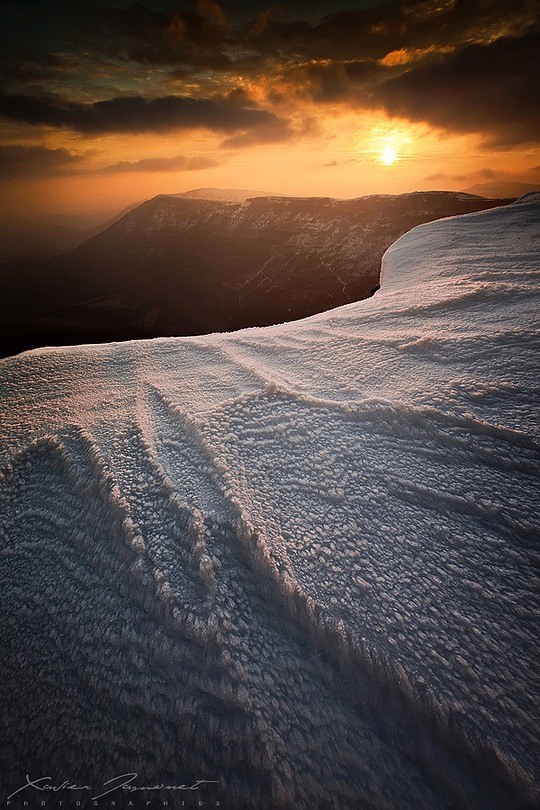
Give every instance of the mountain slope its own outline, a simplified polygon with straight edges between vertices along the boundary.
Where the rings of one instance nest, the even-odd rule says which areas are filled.
[[[162,195],[143,203],[113,225],[68,254],[48,264],[17,262],[0,267],[0,318],[8,344],[6,352],[49,343],[75,343],[221,331],[293,320],[368,296],[378,283],[381,255],[394,240],[415,225],[445,216],[491,207],[501,202],[451,192],[431,192],[392,196],[381,195],[342,201],[325,198],[260,197],[241,202],[206,200]]]
[[[396,242],[384,256],[381,289],[371,298],[296,323],[232,334],[34,351],[0,362],[3,397],[3,530],[0,587],[4,600],[0,688],[5,738],[0,754],[4,795],[22,785],[26,771],[99,787],[115,774],[138,773],[140,784],[189,785],[198,779],[217,780],[196,794],[235,808],[527,808],[538,806],[538,737],[540,705],[535,669],[538,649],[537,502],[540,426],[537,413],[539,280],[537,238],[540,203],[533,197],[503,208],[420,226]],[[150,796],[172,801],[166,787]]]

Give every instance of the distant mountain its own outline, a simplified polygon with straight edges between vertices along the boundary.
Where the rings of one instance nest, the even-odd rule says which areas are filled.
[[[329,198],[259,197],[238,202],[210,200],[173,195],[160,195],[133,209],[115,223],[74,250],[48,262],[18,260],[0,266],[0,323],[6,340],[4,355],[36,346],[108,341],[159,336],[198,334],[294,320],[369,296],[378,283],[381,257],[390,244],[414,226],[443,217],[489,208],[501,203],[461,193],[445,192],[421,192],[397,196],[381,195],[341,201]]]
[[[491,182],[477,184],[465,189],[465,192],[489,198],[517,198],[527,193],[531,192],[540,191],[540,184],[506,181],[493,181]]]
[[[188,198],[230,202],[242,202],[250,198],[257,197],[262,197],[275,196],[268,192],[244,189],[199,188],[180,193],[172,196]]]

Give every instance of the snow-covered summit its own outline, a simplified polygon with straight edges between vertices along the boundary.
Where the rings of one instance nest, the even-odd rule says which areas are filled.
[[[252,197],[267,197],[273,195],[269,192],[246,189],[197,188],[177,194],[172,196],[196,199],[201,199],[228,202],[243,202]]]
[[[534,197],[509,206],[420,226],[399,239],[385,255],[381,288],[373,298],[291,324],[224,335],[38,350],[3,361],[3,532],[0,588],[5,601],[2,663],[3,719],[9,732],[2,755],[6,789],[17,787],[27,770],[100,783],[114,773],[138,772],[147,784],[216,778],[222,804],[233,807],[526,808],[538,802],[537,762],[540,704],[535,670],[538,646],[537,542],[538,420],[539,202]]]

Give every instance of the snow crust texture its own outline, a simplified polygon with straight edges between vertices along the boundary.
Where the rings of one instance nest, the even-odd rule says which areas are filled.
[[[137,772],[145,785],[215,780],[222,806],[268,808],[533,808],[539,800],[537,763],[540,704],[538,690],[538,417],[538,249],[540,196],[530,196],[510,206],[420,226],[399,239],[384,256],[381,289],[373,298],[292,324],[225,335],[38,350],[2,361],[2,524],[0,582],[2,597],[2,792],[19,787],[27,773],[99,784],[117,774]]]

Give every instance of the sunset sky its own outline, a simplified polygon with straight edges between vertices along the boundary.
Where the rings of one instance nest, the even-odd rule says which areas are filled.
[[[538,3],[533,1],[467,0],[275,2],[144,0],[137,2],[78,2],[74,0],[3,0],[0,12],[2,83],[0,90],[0,214],[109,212],[159,193],[172,193],[203,186],[246,188],[288,194],[348,197],[426,189],[460,189],[493,179],[540,182],[538,146],[539,127]]]

